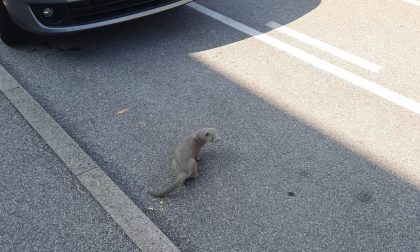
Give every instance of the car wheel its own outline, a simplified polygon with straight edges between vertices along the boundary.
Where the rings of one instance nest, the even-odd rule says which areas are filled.
[[[1,40],[6,44],[10,46],[14,46],[26,40],[28,33],[19,27],[11,20],[9,15],[7,11],[2,2],[0,2],[0,32]]]

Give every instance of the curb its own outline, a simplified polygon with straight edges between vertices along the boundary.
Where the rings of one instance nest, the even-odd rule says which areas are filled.
[[[105,173],[96,163],[41,106],[14,78],[13,76],[0,65],[0,90],[8,99],[24,118],[50,147],[64,163],[95,199],[123,230],[141,251],[161,252],[178,252],[179,250],[169,239],[129,198]]]

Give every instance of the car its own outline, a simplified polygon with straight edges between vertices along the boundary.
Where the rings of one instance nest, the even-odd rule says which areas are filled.
[[[63,34],[96,28],[126,21],[146,16],[174,8],[192,1],[193,0],[0,0],[0,33],[2,41],[6,44],[11,46],[16,45],[25,40],[30,33],[45,35]]]

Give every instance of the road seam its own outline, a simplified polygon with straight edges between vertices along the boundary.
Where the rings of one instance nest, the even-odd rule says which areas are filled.
[[[0,64],[0,90],[8,99],[25,119],[58,156],[96,200],[123,230],[142,252],[148,251],[155,252],[159,251],[170,252],[180,251],[166,236],[105,173],[96,163],[41,106]]]

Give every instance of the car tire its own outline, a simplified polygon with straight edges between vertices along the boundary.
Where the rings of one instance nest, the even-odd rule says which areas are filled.
[[[6,45],[11,46],[15,46],[22,42],[26,40],[28,36],[28,33],[21,28],[16,25],[11,19],[5,7],[1,1],[0,4],[0,35],[1,39]]]

